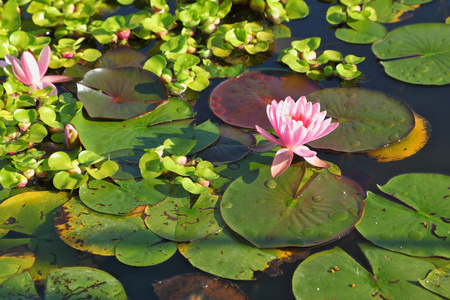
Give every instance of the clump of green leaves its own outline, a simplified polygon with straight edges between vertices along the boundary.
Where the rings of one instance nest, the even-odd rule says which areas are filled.
[[[325,77],[338,76],[343,79],[348,80],[353,79],[361,75],[361,72],[357,70],[356,64],[363,62],[365,58],[352,55],[343,56],[340,52],[332,50],[325,50],[318,56],[317,49],[319,48],[321,40],[319,37],[315,37],[291,42],[291,47],[285,49],[280,52],[277,60],[289,66],[294,71],[301,73],[306,73],[307,76],[315,80],[320,80]]]

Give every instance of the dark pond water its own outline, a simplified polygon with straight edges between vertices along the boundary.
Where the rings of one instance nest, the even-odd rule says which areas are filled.
[[[306,19],[289,22],[293,38],[299,39],[316,36],[321,37],[323,47],[339,51],[344,55],[351,54],[367,57],[358,67],[364,74],[366,79],[360,83],[361,87],[382,92],[404,101],[416,112],[430,121],[432,128],[431,136],[426,146],[416,154],[401,161],[381,163],[365,156],[356,154],[350,155],[326,153],[320,153],[321,158],[337,164],[344,174],[363,184],[367,190],[377,192],[377,184],[382,185],[394,176],[406,173],[423,172],[450,174],[450,86],[421,86],[404,83],[388,77],[371,50],[371,45],[346,44],[336,39],[325,18],[326,11],[331,4],[322,3],[317,1],[307,1],[311,13]],[[153,282],[165,279],[178,274],[201,273],[201,271],[191,266],[186,259],[178,253],[167,262],[151,267],[140,268],[123,265],[114,258],[108,258],[100,268],[110,273],[122,282],[130,299],[158,299],[153,291]],[[291,280],[293,273],[300,262],[281,265],[284,275],[270,278],[267,274],[256,274],[256,281],[234,281],[245,293],[249,299],[293,299]],[[389,31],[398,27],[410,24],[433,22],[444,22],[450,11],[450,0],[436,0],[418,8],[412,12],[412,17],[399,23],[385,24]],[[328,245],[313,249],[314,252],[340,246],[366,266],[355,244],[364,240],[355,230],[346,236]],[[211,86],[202,92],[196,106],[199,120],[211,119],[220,122],[212,114],[207,105],[209,95],[214,87],[223,80],[214,79]],[[276,55],[261,66],[263,67],[280,67],[276,62]],[[338,87],[338,80],[320,82],[325,88]],[[281,47],[289,47],[288,42]]]

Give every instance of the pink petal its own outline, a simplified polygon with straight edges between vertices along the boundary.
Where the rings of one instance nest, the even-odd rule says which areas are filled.
[[[274,158],[271,169],[271,173],[274,178],[278,176],[284,172],[290,165],[292,161],[294,154],[292,151],[286,148],[282,148],[277,151],[277,152]]]
[[[39,56],[38,63],[40,77],[43,77],[45,74],[48,68],[51,56],[51,50],[49,46],[47,44],[47,46],[43,48]]]
[[[7,64],[12,65],[12,61],[17,61],[17,62],[20,66],[20,60],[17,58],[11,55],[5,55],[5,60]]]
[[[17,79],[26,85],[30,85],[30,82],[22,69],[22,68],[19,63],[18,60],[12,60],[12,66],[13,72]]]
[[[264,129],[260,127],[257,125],[255,125],[257,131],[265,138],[269,141],[278,145],[284,145],[274,137]]]
[[[72,80],[73,78],[68,76],[58,75],[47,75],[49,76],[44,76],[41,80],[41,82],[50,83],[54,83],[67,82]]]
[[[290,149],[294,152],[294,153],[302,157],[306,158],[310,158],[316,155],[317,154],[316,152],[311,150],[306,146],[301,146]]]
[[[318,139],[328,134],[334,130],[339,126],[339,123],[337,122],[333,123],[330,123],[324,131],[318,134],[315,138],[316,139]]]
[[[305,160],[310,164],[314,166],[319,167],[326,168],[331,166],[327,163],[323,161],[316,156],[312,156],[314,157],[304,157]]]
[[[22,64],[22,68],[30,84],[35,84],[39,82],[41,78],[39,69],[38,64],[34,56],[30,53],[26,51],[24,52],[23,52],[21,60]]]

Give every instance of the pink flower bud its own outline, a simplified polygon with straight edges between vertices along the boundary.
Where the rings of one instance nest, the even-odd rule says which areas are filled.
[[[19,187],[25,187],[27,185],[28,181],[29,180],[25,177],[23,177],[22,181],[16,186]]]
[[[23,176],[27,179],[30,179],[35,176],[35,170],[33,169],[27,169],[29,170],[22,171]]]
[[[187,162],[187,157],[185,156],[172,156],[172,158],[174,161],[176,163],[180,165],[185,166]]]
[[[72,50],[61,53],[61,57],[64,58],[69,59],[73,58],[75,54],[74,51],[70,51]]]
[[[131,30],[127,28],[124,29],[121,29],[116,32],[116,33],[119,38],[119,39],[124,40],[128,40],[129,36],[130,38]]]
[[[81,144],[79,138],[78,133],[74,126],[72,124],[68,124],[65,128],[64,133],[65,142],[67,149],[71,150],[80,146]]]
[[[203,187],[208,187],[210,185],[210,181],[200,177],[200,178],[197,179],[197,182]]]

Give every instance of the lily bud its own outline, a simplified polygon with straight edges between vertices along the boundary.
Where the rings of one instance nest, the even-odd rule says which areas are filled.
[[[203,187],[208,187],[210,185],[210,181],[200,177],[197,180],[197,182]]]
[[[64,136],[65,142],[67,149],[71,150],[80,146],[81,144],[79,138],[78,133],[74,126],[71,124],[67,124],[64,131]]]
[[[117,36],[122,40],[128,40],[129,36],[130,38],[131,30],[127,28],[124,29],[121,29],[116,32]]]

